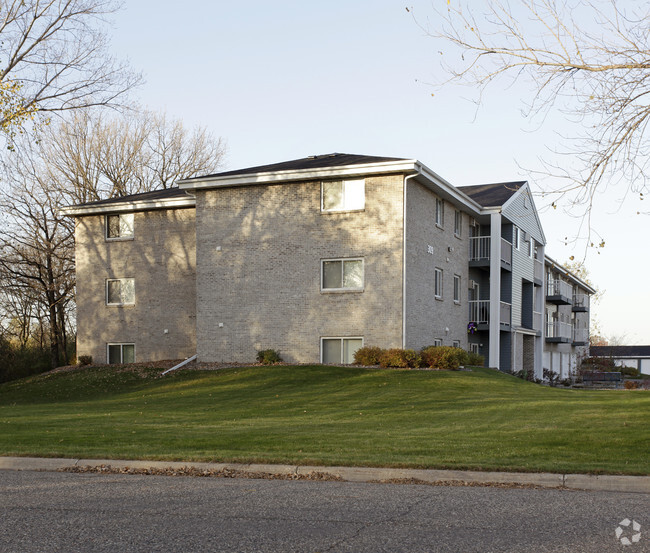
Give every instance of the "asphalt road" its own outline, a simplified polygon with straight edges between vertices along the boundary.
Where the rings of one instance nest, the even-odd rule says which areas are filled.
[[[112,553],[149,552],[398,552],[513,552],[625,552],[633,553],[650,552],[650,495],[627,493],[354,483],[55,473],[0,471],[0,552],[5,553],[75,552]],[[638,542],[623,546],[614,533],[620,521],[628,518],[641,524],[641,536]],[[632,536],[634,532],[628,529],[621,537]]]

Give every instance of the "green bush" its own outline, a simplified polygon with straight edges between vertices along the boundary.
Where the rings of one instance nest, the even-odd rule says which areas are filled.
[[[633,367],[623,366],[624,367],[620,367],[617,369],[621,372],[622,376],[629,378],[638,378],[640,375],[639,370]]]
[[[452,370],[458,370],[461,365],[468,364],[468,353],[461,349],[447,346],[428,346],[421,351],[421,354],[423,366],[439,369]]]
[[[416,368],[420,366],[421,362],[421,358],[418,353],[411,349],[391,348],[393,349],[383,350],[380,358],[379,363],[382,368]]]
[[[367,366],[379,365],[381,356],[384,351],[383,349],[375,346],[364,346],[356,351],[354,355],[354,363],[357,364]]]
[[[256,358],[257,362],[266,365],[271,365],[277,363],[279,363],[283,361],[279,354],[276,350],[272,349],[267,349],[258,351]]]
[[[477,366],[483,367],[485,363],[484,356],[480,355],[481,354],[471,352],[467,352],[467,360],[466,365]]]
[[[88,355],[82,355],[78,357],[78,364],[83,366],[92,364],[93,360],[92,356]]]

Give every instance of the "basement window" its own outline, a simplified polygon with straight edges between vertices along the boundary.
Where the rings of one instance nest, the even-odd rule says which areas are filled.
[[[135,363],[135,344],[131,343],[109,343],[107,346],[107,359],[109,364],[118,364]]]
[[[363,337],[325,337],[321,339],[321,363],[328,364],[350,364],[354,363],[354,353],[363,346]]]

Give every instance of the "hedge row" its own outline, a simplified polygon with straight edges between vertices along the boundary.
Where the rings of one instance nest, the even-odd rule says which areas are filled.
[[[470,365],[483,366],[484,362],[483,356],[465,351],[459,348],[444,346],[427,346],[418,352],[414,350],[397,348],[385,349],[373,346],[366,346],[357,350],[354,356],[354,363],[359,365],[370,366],[378,365],[383,368],[431,368],[451,370],[458,370],[461,366]]]

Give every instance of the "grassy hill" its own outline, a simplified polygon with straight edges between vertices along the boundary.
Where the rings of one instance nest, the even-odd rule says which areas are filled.
[[[97,458],[131,458],[200,461],[275,462],[305,464],[391,466],[497,470],[650,474],[650,392],[592,391],[546,388],[486,369],[463,372],[379,370],[317,366],[236,368],[216,371],[179,371],[162,378],[152,369],[129,370],[108,367],[47,374],[0,385],[0,454]]]

